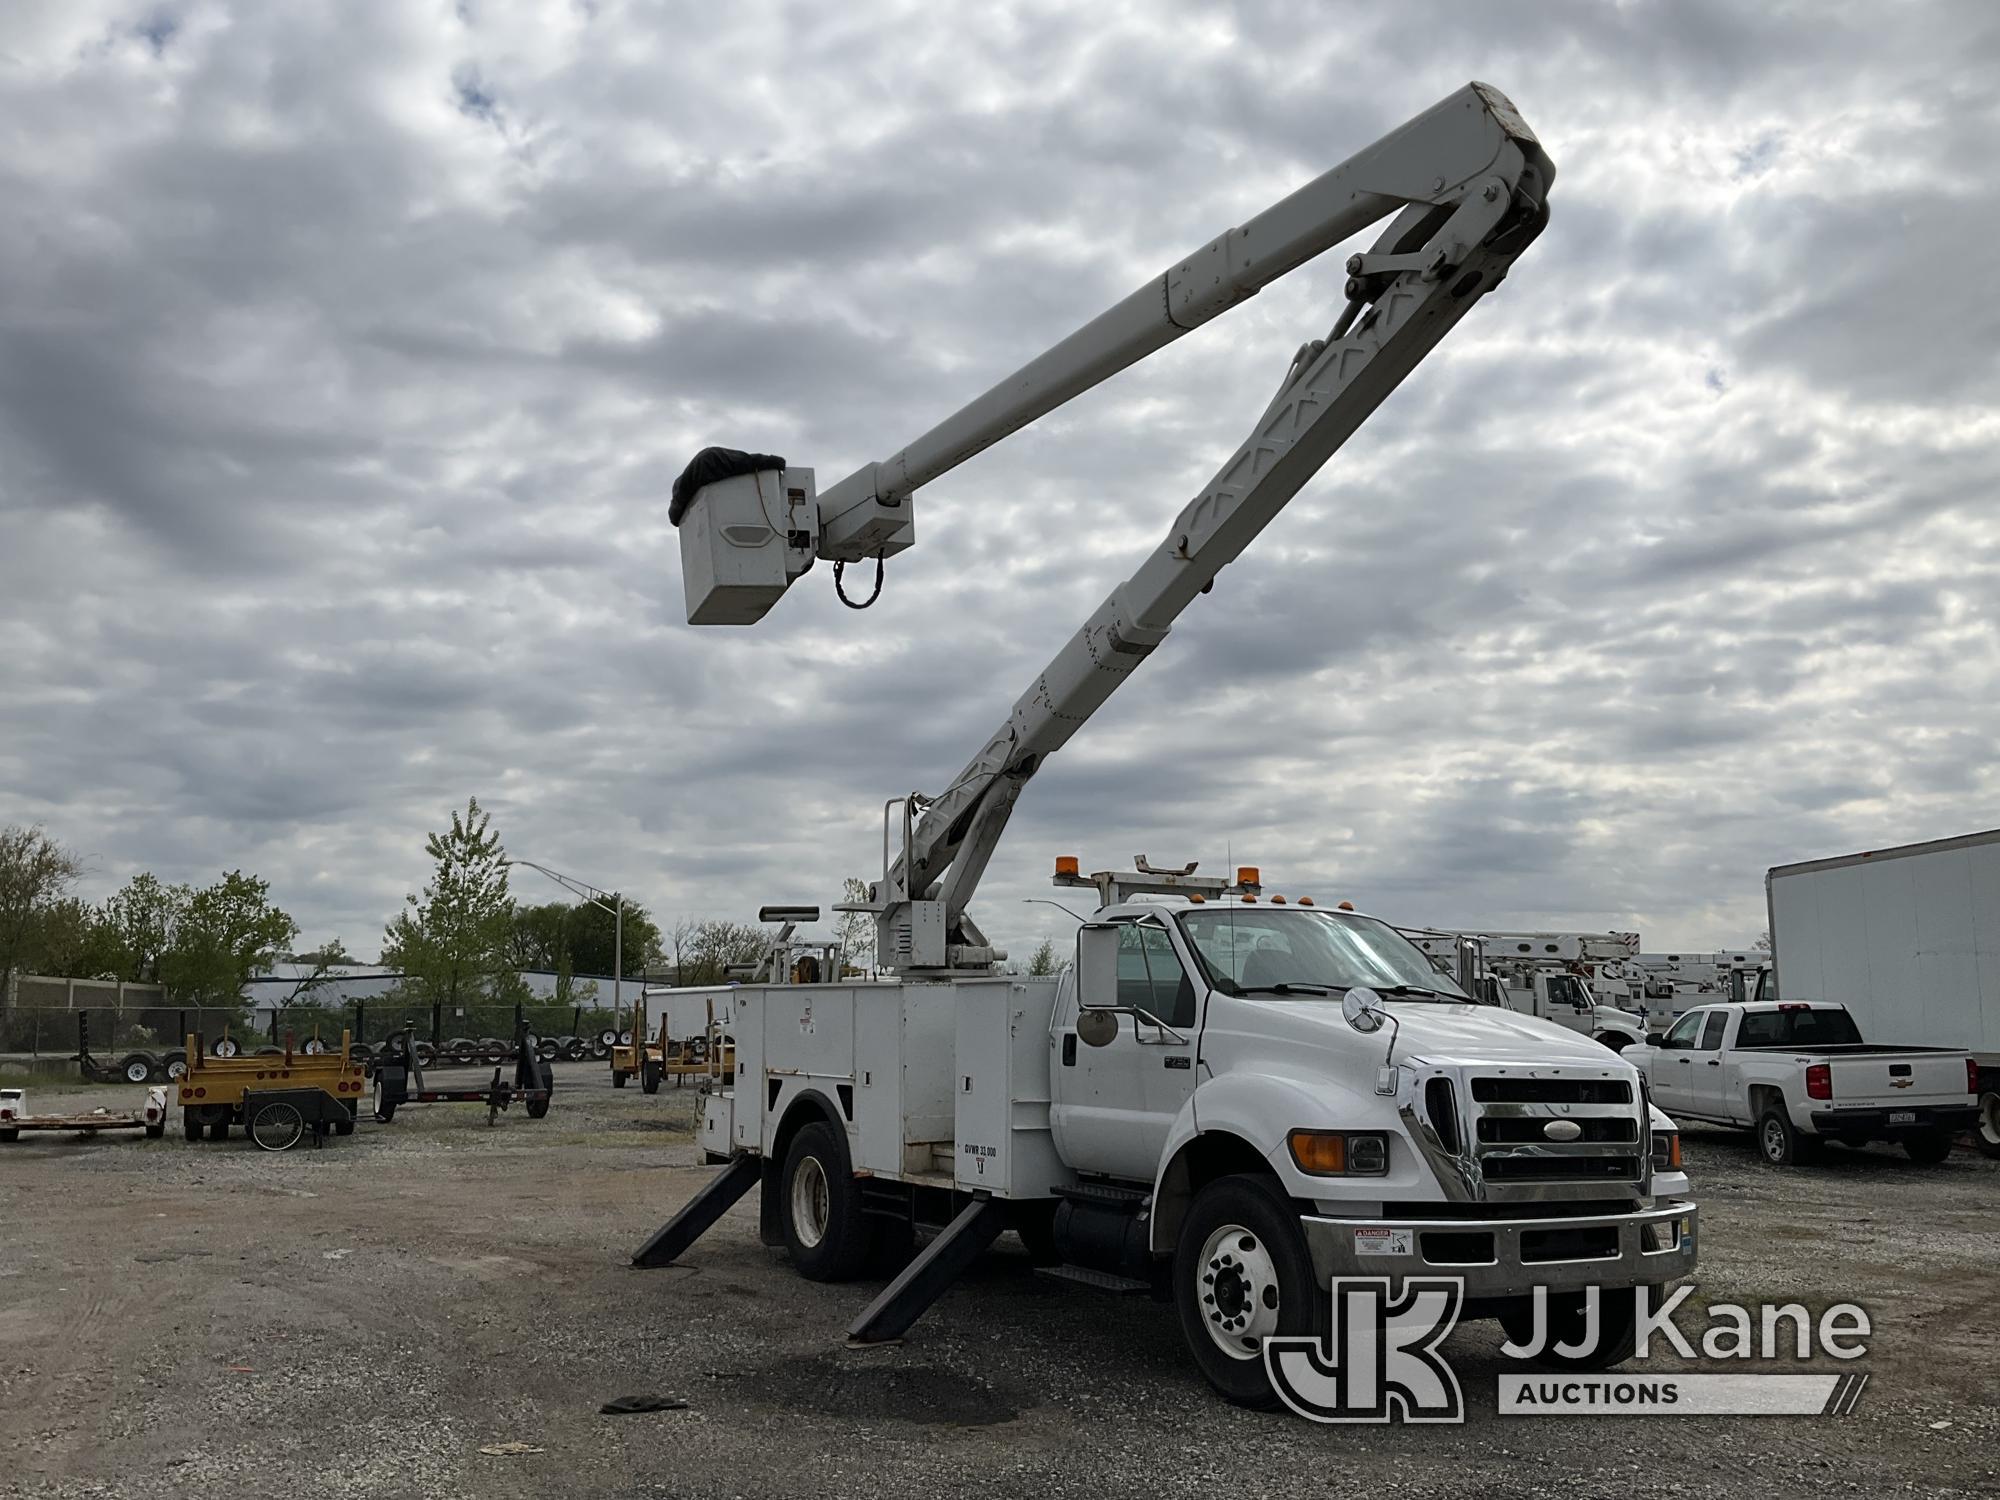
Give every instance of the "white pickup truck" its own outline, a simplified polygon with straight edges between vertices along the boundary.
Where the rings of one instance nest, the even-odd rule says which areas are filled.
[[[1864,1042],[1851,1016],[1838,1004],[1779,1002],[1718,1004],[1688,1011],[1667,1031],[1624,1053],[1646,1076],[1652,1101],[1675,1118],[1754,1128],[1759,1149],[1772,1165],[1789,1165],[1810,1158],[1825,1140],[1856,1148],[1876,1140],[1900,1143],[1914,1162],[1936,1164],[1948,1156],[1953,1136],[1971,1126],[1975,1115],[1976,1079],[1968,1053],[1955,1049],[1877,1045]]]

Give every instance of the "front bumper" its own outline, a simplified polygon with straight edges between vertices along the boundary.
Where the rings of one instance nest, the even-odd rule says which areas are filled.
[[[1301,1223],[1318,1280],[1323,1284],[1334,1278],[1434,1276],[1461,1279],[1467,1299],[1523,1295],[1538,1286],[1551,1289],[1612,1288],[1664,1283],[1693,1273],[1697,1260],[1698,1208],[1691,1201],[1677,1200],[1624,1214],[1552,1218],[1401,1220],[1345,1219],[1302,1214]]]
[[[1880,1108],[1812,1111],[1810,1117],[1814,1133],[1824,1136],[1846,1136],[1879,1140],[1901,1140],[1907,1137],[1927,1135],[1941,1131],[1955,1133],[1971,1130],[1977,1122],[1978,1110],[1972,1103],[1963,1106],[1945,1107],[1917,1107],[1907,1110]],[[1913,1119],[1891,1124],[1891,1113],[1910,1114]]]

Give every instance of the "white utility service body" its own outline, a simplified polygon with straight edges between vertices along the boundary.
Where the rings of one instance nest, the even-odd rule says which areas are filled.
[[[1863,1033],[1915,1044],[1967,1049],[1978,1064],[1981,1087],[1974,1141],[1988,1156],[2000,1157],[2000,830],[1772,867],[1765,878],[1777,989],[1785,1000],[1838,1002],[1854,1016]]]
[[[1914,1160],[1929,1164],[1945,1159],[1953,1136],[1973,1124],[1975,1073],[1964,1050],[1868,1044],[1844,1007],[1822,1003],[1762,1001],[1726,1003],[1689,1010],[1663,1035],[1632,1054],[1644,1072],[1655,1101],[1679,1119],[1755,1128],[1761,1153],[1775,1165],[1792,1165],[1823,1139],[1857,1147],[1878,1140],[1900,1143]]]
[[[1209,242],[897,452],[820,491],[815,473],[774,454],[705,448],[676,480],[669,519],[679,528],[688,618],[698,624],[754,624],[820,559],[851,606],[841,569],[898,555],[913,544],[915,490],[1359,232],[1383,225],[1370,247],[1352,255],[1332,327],[1293,352],[1249,436],[1035,678],[962,772],[936,794],[911,792],[884,805],[883,877],[843,909],[872,915],[883,983],[750,983],[735,991],[735,1075],[707,1101],[702,1137],[724,1169],[633,1255],[638,1266],[671,1264],[752,1187],[760,1192],[759,1232],[814,1280],[897,1271],[849,1333],[861,1345],[898,1338],[1000,1232],[1014,1229],[1054,1274],[1087,1287],[1170,1296],[1202,1373],[1232,1401],[1275,1405],[1260,1346],[1268,1335],[1324,1332],[1332,1274],[1445,1272],[1468,1283],[1467,1316],[1496,1316],[1525,1335],[1529,1287],[1554,1287],[1569,1336],[1548,1357],[1598,1367],[1629,1356],[1643,1292],[1693,1269],[1697,1227],[1670,1122],[1649,1107],[1635,1069],[1574,1031],[1471,1002],[1389,927],[1359,914],[1254,904],[1257,883],[1149,867],[1085,878],[1058,862],[1058,884],[1097,884],[1100,911],[1080,928],[1070,979],[1011,978],[967,907],[1026,784],[1167,638],[1172,627],[1424,357],[1508,272],[1546,224],[1554,166],[1507,98],[1475,82],[1274,205]],[[1270,971],[1235,970],[1190,933],[1229,916],[1228,953]],[[1590,1289],[1622,1292],[1581,1339]],[[794,789],[777,787],[769,811],[788,817]],[[915,1229],[943,1229],[910,1259]]]

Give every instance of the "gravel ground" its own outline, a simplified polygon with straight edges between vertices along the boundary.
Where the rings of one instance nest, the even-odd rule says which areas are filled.
[[[1744,1136],[1693,1131],[1686,1154],[1704,1207],[1703,1299],[1860,1300],[1876,1319],[1865,1398],[1850,1418],[1510,1419],[1493,1415],[1498,1334],[1470,1324],[1446,1346],[1468,1391],[1462,1427],[1329,1428],[1236,1410],[1211,1397],[1182,1351],[1170,1309],[1060,1286],[1033,1275],[1009,1238],[895,1348],[849,1353],[840,1330],[877,1288],[812,1286],[757,1242],[747,1200],[673,1269],[632,1271],[628,1253],[708,1176],[691,1140],[693,1091],[612,1091],[601,1065],[560,1065],[556,1108],[540,1123],[465,1106],[426,1106],[318,1150],[266,1155],[242,1141],[47,1138],[0,1148],[0,1495],[20,1496],[912,1495],[1327,1495],[1589,1495],[2000,1494],[1995,1211],[2000,1165],[1964,1152],[1927,1171],[1880,1147],[1791,1173],[1762,1168]],[[600,1416],[605,1399],[655,1390],[686,1400],[683,1411]],[[128,1106],[131,1090],[51,1095],[52,1107]],[[511,1441],[541,1451],[497,1457],[479,1449]]]

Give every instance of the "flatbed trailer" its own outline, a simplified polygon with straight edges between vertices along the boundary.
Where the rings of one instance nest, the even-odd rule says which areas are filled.
[[[406,1029],[399,1039],[392,1039],[376,1057],[374,1118],[380,1123],[390,1123],[400,1107],[413,1104],[452,1103],[479,1103],[487,1105],[489,1125],[515,1102],[522,1102],[530,1119],[540,1119],[547,1115],[553,1096],[553,1072],[550,1063],[540,1055],[537,1041],[524,1022],[518,1027],[514,1056],[514,1076],[511,1082],[503,1081],[501,1066],[495,1066],[491,1082],[475,1087],[433,1088],[426,1083],[411,1029]]]
[[[197,1034],[187,1037],[188,1068],[177,1084],[187,1140],[225,1140],[233,1124],[265,1145],[255,1126],[260,1112],[271,1109],[269,1137],[294,1143],[309,1125],[318,1137],[329,1129],[342,1136],[352,1134],[367,1079],[363,1064],[352,1056],[351,1034],[343,1031],[339,1051],[314,1055],[298,1050],[289,1034],[280,1054],[218,1058],[206,1052]],[[324,1095],[324,1102],[290,1097],[301,1089]]]
[[[34,1115],[27,1112],[24,1090],[14,1088],[0,1089],[0,1143],[15,1143],[23,1131],[74,1133],[91,1136],[108,1131],[143,1130],[147,1137],[158,1139],[164,1134],[168,1105],[166,1088],[159,1086],[148,1087],[145,1106],[137,1111],[113,1113],[101,1110],[71,1115]]]

